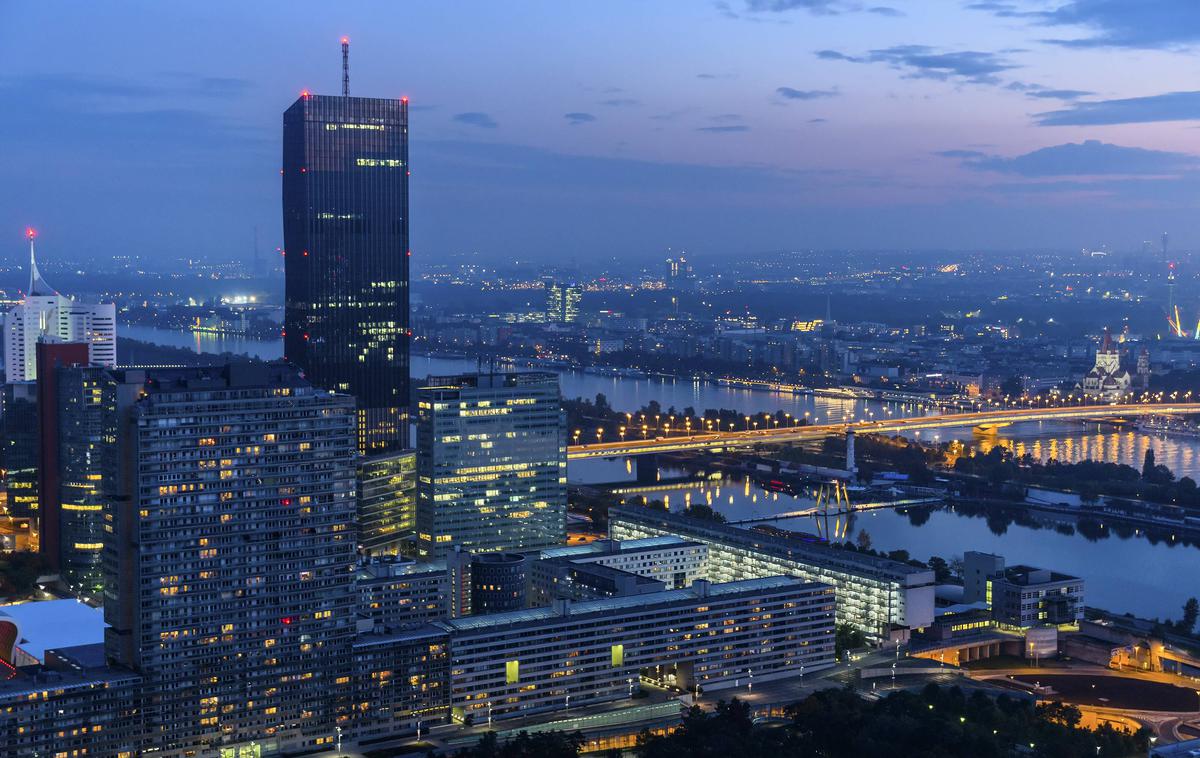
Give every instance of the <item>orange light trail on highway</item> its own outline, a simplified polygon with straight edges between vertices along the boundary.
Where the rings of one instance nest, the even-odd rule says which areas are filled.
[[[1100,417],[1104,418],[1183,414],[1200,414],[1200,403],[1144,404],[1073,406],[1053,408],[1011,409],[966,413],[957,413],[886,420],[757,429],[725,432],[711,432],[650,439],[594,443],[568,446],[568,460],[574,460],[731,447],[751,446],[756,444],[817,439],[849,431],[881,433],[940,428],[975,426],[987,423],[1015,423],[1025,421],[1060,420]]]

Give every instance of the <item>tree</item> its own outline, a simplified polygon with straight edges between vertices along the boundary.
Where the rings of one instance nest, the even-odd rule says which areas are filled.
[[[1088,483],[1080,488],[1079,494],[1081,502],[1086,504],[1093,505],[1099,501],[1100,494],[1098,489],[1094,484]]]
[[[50,570],[49,564],[41,553],[20,551],[8,554],[0,558],[0,597],[11,599],[22,597],[32,594],[36,588],[37,578]]]
[[[1155,461],[1155,455],[1152,448],[1148,448],[1145,453],[1142,471],[1142,478],[1148,481],[1153,480],[1156,468]]]
[[[1193,633],[1197,621],[1200,616],[1200,603],[1195,596],[1188,599],[1183,608],[1183,615],[1179,623],[1178,627],[1181,632],[1189,635]]]
[[[487,732],[474,747],[458,751],[455,755],[461,758],[575,758],[585,741],[581,733],[575,732],[548,731],[531,734],[523,732],[501,744],[495,732]]]
[[[856,537],[856,544],[859,550],[864,551],[870,550],[872,545],[872,541],[868,532],[864,529],[859,531]]]
[[[862,647],[866,644],[866,638],[865,633],[847,623],[839,623],[835,629],[835,657],[840,659],[846,651]]]
[[[934,571],[935,575],[935,580],[939,583],[948,583],[953,577],[950,567],[946,560],[938,556],[931,556],[927,563],[928,567]]]
[[[1000,391],[1004,394],[1009,396],[1018,397],[1024,393],[1024,383],[1020,377],[1014,375],[1005,379],[1000,385]]]

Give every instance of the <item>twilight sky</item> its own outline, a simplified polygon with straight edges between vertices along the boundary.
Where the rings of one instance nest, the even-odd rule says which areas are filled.
[[[413,247],[416,260],[474,251],[494,259],[585,260],[611,256],[656,260],[667,246],[714,254],[809,248],[952,249],[1135,247],[1167,230],[1178,247],[1200,245],[1195,221],[1200,187],[1200,2],[1193,0],[663,0],[332,3],[295,0],[85,3],[48,0],[0,3],[0,231],[0,259],[19,259],[25,225],[40,227],[46,256],[249,257],[256,225],[264,252],[280,245],[279,168],[281,114],[303,88],[334,95],[340,86],[340,35],[350,36],[352,94],[411,97]]]

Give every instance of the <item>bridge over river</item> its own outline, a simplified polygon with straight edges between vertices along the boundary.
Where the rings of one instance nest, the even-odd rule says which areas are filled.
[[[762,445],[804,441],[845,434],[851,430],[857,433],[902,433],[908,431],[962,427],[994,428],[1015,423],[1034,421],[1123,419],[1150,416],[1200,414],[1200,403],[1138,403],[1134,404],[1088,405],[994,410],[892,419],[721,432],[708,432],[568,446],[568,460],[577,460],[687,451],[748,448]]]

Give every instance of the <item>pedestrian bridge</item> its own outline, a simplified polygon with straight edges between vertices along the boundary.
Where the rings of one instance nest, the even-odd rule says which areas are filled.
[[[1133,403],[1108,405],[1086,405],[1015,408],[892,419],[724,432],[682,433],[651,438],[568,446],[568,460],[577,460],[687,451],[740,449],[764,445],[804,441],[844,434],[851,430],[857,433],[901,433],[931,429],[1003,426],[1019,422],[1094,419],[1134,418],[1146,416],[1200,414],[1200,403]]]

